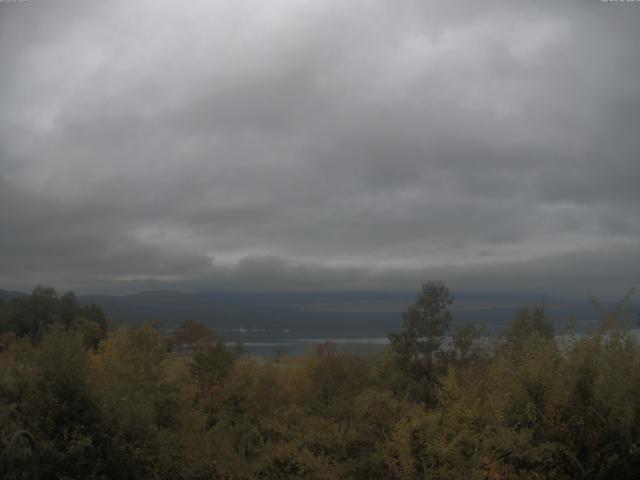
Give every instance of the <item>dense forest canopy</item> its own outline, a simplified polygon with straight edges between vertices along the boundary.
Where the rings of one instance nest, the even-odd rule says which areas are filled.
[[[450,307],[455,299],[443,282],[424,283],[414,303],[405,308],[401,330],[390,335],[391,345],[382,355],[356,355],[339,351],[331,341],[318,346],[303,357],[245,358],[205,325],[186,320],[171,338],[151,324],[108,331],[109,322],[98,306],[80,306],[72,292],[59,296],[53,289],[38,287],[32,295],[0,303],[0,422],[3,438],[20,428],[31,432],[40,450],[42,478],[109,479],[405,479],[428,478],[512,479],[635,478],[640,474],[640,351],[618,308],[604,318],[601,327],[585,335],[572,334],[570,327],[558,337],[541,306],[522,307],[504,335],[488,339],[471,324],[453,327]],[[172,349],[176,345],[190,345],[189,356]]]

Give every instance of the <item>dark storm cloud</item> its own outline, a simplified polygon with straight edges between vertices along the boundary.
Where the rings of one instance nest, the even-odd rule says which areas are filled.
[[[615,294],[637,282],[640,224],[640,136],[639,30],[640,4],[616,2],[310,2],[290,0],[271,2],[173,2],[161,1],[0,2],[0,202],[0,286],[26,288],[40,281],[77,289],[124,291],[158,286],[197,289],[414,288],[422,279],[443,278],[462,288],[530,289],[577,294],[588,289]]]

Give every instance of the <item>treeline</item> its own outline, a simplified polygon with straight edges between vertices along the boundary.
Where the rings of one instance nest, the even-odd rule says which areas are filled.
[[[5,348],[17,338],[28,337],[34,345],[38,343],[51,326],[57,324],[66,331],[72,331],[81,333],[86,344],[96,348],[107,332],[107,317],[99,307],[93,304],[81,305],[73,292],[68,292],[60,297],[53,288],[37,286],[30,296],[21,296],[4,303],[0,298],[0,349]]]
[[[426,283],[414,303],[404,311],[402,331],[392,335],[390,348],[381,356],[358,356],[338,351],[333,343],[322,344],[305,356],[270,362],[242,358],[213,332],[196,322],[185,322],[170,340],[151,325],[113,330],[95,343],[81,326],[89,316],[81,306],[69,317],[54,292],[47,295],[51,312],[24,306],[31,301],[41,302],[42,291],[19,303],[28,313],[17,314],[15,300],[2,306],[1,334],[15,337],[0,357],[0,424],[5,434],[23,427],[37,439],[42,455],[43,478],[108,479],[479,479],[636,479],[640,474],[640,351],[634,338],[619,320],[619,309],[607,318],[599,329],[586,335],[556,334],[542,307],[522,308],[502,338],[486,339],[471,324],[453,328],[450,306],[454,299],[442,283]],[[190,359],[170,353],[171,344],[191,344],[194,353]],[[16,318],[47,319],[38,327]]]

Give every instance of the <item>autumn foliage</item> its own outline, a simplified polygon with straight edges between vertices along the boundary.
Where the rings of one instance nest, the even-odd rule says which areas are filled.
[[[94,348],[83,330],[58,322],[10,336],[11,346],[0,354],[0,424],[5,433],[21,428],[30,430],[41,447],[44,478],[107,479],[520,479],[626,479],[640,476],[640,348],[617,314],[606,318],[601,328],[586,334],[555,333],[542,308],[521,309],[503,336],[488,339],[469,326],[455,326],[448,310],[453,299],[443,284],[426,284],[415,303],[405,311],[403,329],[393,336],[389,350],[376,357],[346,353],[330,342],[321,344],[304,356],[276,361],[241,358],[214,335],[189,358],[167,351],[166,336],[150,325],[113,330]],[[200,325],[187,325],[188,338],[200,343]]]

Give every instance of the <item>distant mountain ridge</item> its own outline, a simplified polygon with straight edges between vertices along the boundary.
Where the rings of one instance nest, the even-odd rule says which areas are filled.
[[[17,298],[29,295],[27,294],[22,292],[16,291],[9,291],[0,289],[0,300],[7,301],[16,298]]]
[[[186,319],[202,322],[222,332],[229,338],[237,337],[246,338],[246,332],[293,332],[297,335],[327,338],[382,337],[400,328],[402,310],[415,300],[416,292],[363,291],[339,292],[278,292],[274,293],[254,292],[209,292],[191,293],[157,290],[118,296],[97,294],[79,295],[78,300],[83,304],[94,303],[99,305],[116,324],[139,324],[145,321],[155,321],[170,329]],[[510,321],[518,307],[542,303],[546,306],[550,317],[560,326],[571,316],[575,317],[579,328],[588,328],[600,321],[598,312],[588,300],[565,300],[538,294],[463,292],[455,295],[453,310],[455,322],[470,321],[484,327],[491,332],[501,331]],[[0,299],[6,300],[25,295],[25,293],[0,290]],[[637,318],[639,309],[637,303],[632,306],[632,317]],[[604,302],[604,308],[613,308],[614,304]]]

